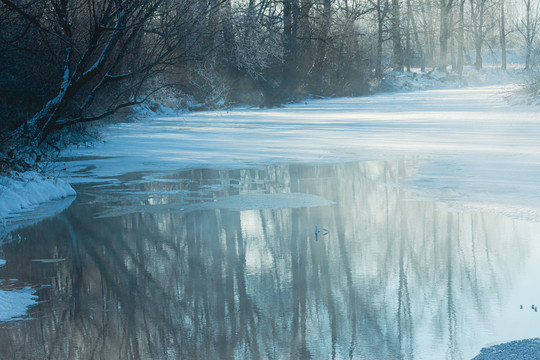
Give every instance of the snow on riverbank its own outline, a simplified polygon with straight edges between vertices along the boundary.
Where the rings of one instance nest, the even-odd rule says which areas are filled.
[[[0,225],[2,219],[22,210],[30,210],[42,203],[63,198],[69,196],[75,195],[74,189],[66,182],[62,180],[41,175],[31,171],[10,177],[6,176],[0,176]]]

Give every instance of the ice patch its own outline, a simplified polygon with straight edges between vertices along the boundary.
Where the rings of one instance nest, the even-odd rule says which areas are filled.
[[[4,266],[6,264],[6,260],[0,259],[0,267]]]
[[[76,194],[73,188],[66,182],[60,179],[51,178],[43,176],[35,172],[27,172],[11,177],[4,176],[0,177],[0,219],[7,217],[14,213],[22,210],[33,209],[38,205],[42,203],[74,195]]]
[[[217,210],[219,209],[237,211],[279,209],[331,206],[335,203],[319,196],[301,193],[284,193],[272,194],[246,193],[248,194],[235,195],[217,198],[207,201],[194,203],[183,200],[164,204],[149,205],[142,205],[138,204],[123,206],[114,206],[109,210],[102,213],[99,217],[112,217],[125,215],[139,212],[152,213],[168,212],[169,213],[184,213],[201,210]]]
[[[30,287],[26,287],[19,290],[0,290],[0,322],[21,320],[27,313],[29,307],[37,304],[38,297],[35,293],[34,289]]]
[[[184,211],[223,209],[235,211],[257,210],[294,208],[330,206],[335,203],[319,196],[301,193],[282,193],[280,194],[247,194],[237,195],[216,199],[215,201],[192,204],[184,207]]]

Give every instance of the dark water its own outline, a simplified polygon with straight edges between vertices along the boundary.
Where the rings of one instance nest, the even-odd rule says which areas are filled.
[[[37,289],[39,304],[29,309],[29,320],[0,324],[0,359],[8,359],[346,359],[465,359],[473,357],[485,344],[540,335],[540,314],[531,310],[531,304],[539,302],[539,225],[487,213],[457,211],[433,200],[417,198],[396,185],[412,173],[406,160],[323,166],[277,166],[254,170],[197,170],[181,172],[150,181],[140,181],[150,174],[128,174],[117,183],[79,185],[77,199],[60,215],[11,231],[0,251],[7,264],[0,268],[0,279],[18,279],[8,283],[11,288],[29,285]]]

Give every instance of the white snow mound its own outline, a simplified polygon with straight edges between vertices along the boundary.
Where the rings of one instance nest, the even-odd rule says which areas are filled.
[[[4,218],[13,213],[19,211],[33,208],[41,203],[59,199],[69,196],[76,195],[75,191],[69,184],[62,180],[54,178],[46,177],[35,172],[31,171],[9,177],[5,176],[0,176],[0,218]]]

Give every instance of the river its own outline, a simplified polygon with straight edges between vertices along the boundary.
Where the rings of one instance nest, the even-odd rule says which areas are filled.
[[[112,152],[116,140],[63,158],[78,195],[53,216],[13,226],[1,247],[0,288],[7,291],[29,286],[36,291],[39,303],[29,308],[27,320],[0,323],[0,358],[231,359],[346,359],[470,359],[488,344],[540,336],[539,313],[533,309],[540,301],[540,241],[540,224],[535,217],[535,208],[523,202],[537,168],[536,146],[524,144],[501,157],[506,147],[532,137],[538,129],[536,122],[525,118],[529,131],[520,131],[497,120],[488,135],[471,139],[468,135],[479,131],[472,125],[462,127],[467,141],[459,143],[459,130],[447,134],[445,150],[433,150],[442,142],[425,140],[441,118],[431,110],[421,120],[423,145],[411,140],[420,125],[399,124],[400,132],[391,126],[332,129],[325,119],[325,130],[307,130],[308,141],[290,129],[300,123],[280,125],[276,120],[261,126],[271,132],[287,127],[283,145],[278,142],[283,133],[263,138],[256,156],[249,152],[241,159],[241,138],[231,142],[232,151],[220,153],[227,160],[207,166],[212,152],[197,154],[187,139],[174,154],[181,163],[159,152],[141,150],[144,158]],[[529,168],[521,168],[523,177],[510,184],[508,173],[490,182],[496,158],[510,166],[509,156],[519,164],[528,161]],[[148,123],[122,125],[126,137],[148,139]],[[237,121],[226,127],[245,133],[248,140],[256,143],[251,127]],[[203,131],[188,120],[177,131],[183,138]],[[379,96],[375,111],[395,100],[397,95]],[[361,132],[367,140],[358,146],[349,141]],[[500,188],[522,183],[526,190],[508,188],[500,195]],[[460,145],[476,143],[481,147],[464,151]],[[287,153],[291,149],[304,149],[303,156]],[[483,192],[475,190],[483,179]],[[471,161],[470,153],[483,154]],[[535,115],[535,110],[519,108],[523,111]],[[403,145],[392,145],[401,138]]]

